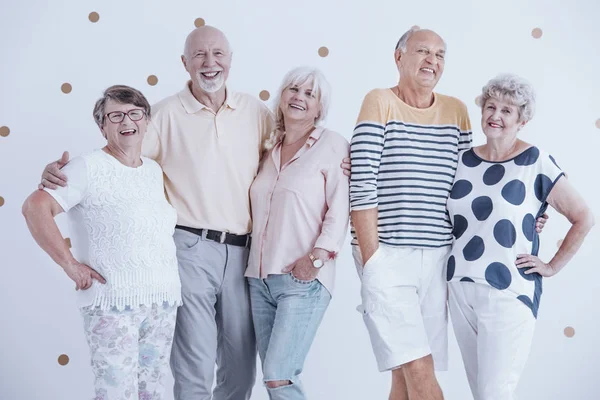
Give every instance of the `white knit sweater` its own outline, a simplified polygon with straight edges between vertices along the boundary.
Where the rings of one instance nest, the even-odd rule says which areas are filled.
[[[172,237],[178,215],[165,198],[162,170],[155,161],[142,157],[143,164],[136,168],[127,167],[101,149],[74,159],[62,169],[68,179],[67,187],[48,191],[67,213],[71,227],[71,241],[76,259],[98,271],[106,280],[106,285],[95,281],[90,289],[78,292],[79,307],[91,306],[106,309],[114,307],[121,310],[128,306],[135,308],[141,305],[150,306],[154,303],[161,304],[165,301],[173,305],[181,304],[181,291],[175,245]]]

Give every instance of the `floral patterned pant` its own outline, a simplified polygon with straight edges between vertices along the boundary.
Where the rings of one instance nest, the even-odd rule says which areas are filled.
[[[163,398],[164,387],[163,380],[168,368],[175,323],[177,307],[165,303],[161,305],[154,304],[150,307],[144,306],[135,309],[127,308],[121,311],[114,308],[109,310],[87,307],[82,309],[85,333],[91,352],[91,363],[95,377],[95,400],[158,400]]]

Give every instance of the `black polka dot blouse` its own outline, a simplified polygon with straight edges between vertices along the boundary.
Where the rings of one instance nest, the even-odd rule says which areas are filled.
[[[480,283],[514,295],[537,316],[542,290],[542,277],[538,274],[524,274],[524,269],[518,269],[515,264],[517,254],[537,254],[539,249],[539,238],[535,228],[536,218],[543,214],[547,206],[546,200],[555,184],[563,174],[552,156],[532,146],[514,158],[501,162],[492,162],[481,159],[472,149],[461,152],[455,179],[447,204],[447,208],[453,225],[454,242],[447,264],[447,281],[467,284]]]

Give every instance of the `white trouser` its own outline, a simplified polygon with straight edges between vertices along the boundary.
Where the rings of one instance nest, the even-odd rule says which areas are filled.
[[[534,334],[535,320],[531,310],[513,295],[483,284],[468,282],[450,282],[449,287],[449,307],[452,324],[462,355],[469,384],[475,400],[514,400],[516,387],[526,364]]]

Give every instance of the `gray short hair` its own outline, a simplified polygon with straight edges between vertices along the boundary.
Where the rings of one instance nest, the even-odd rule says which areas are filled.
[[[331,91],[329,83],[321,71],[315,68],[307,67],[298,67],[288,72],[283,79],[273,103],[275,108],[274,110],[276,118],[277,128],[283,132],[285,129],[283,117],[280,107],[281,96],[285,89],[291,86],[300,86],[312,80],[312,92],[319,101],[320,109],[318,117],[315,121],[315,125],[321,123],[327,116],[329,108]]]
[[[401,53],[406,53],[407,49],[407,43],[411,36],[416,32],[420,30],[420,28],[416,27],[412,27],[401,36],[396,45],[395,50],[400,50],[403,52]]]
[[[482,109],[490,98],[507,101],[518,107],[519,111],[519,122],[526,121],[530,121],[533,117],[535,110],[535,93],[531,84],[525,79],[513,74],[502,74],[490,80],[482,89],[482,93],[477,97],[476,102]]]
[[[424,30],[417,26],[413,26],[401,36],[396,45],[395,50],[395,51],[399,50],[403,53],[406,53],[408,40],[412,37],[413,34],[419,31]],[[444,43],[444,47],[448,48],[447,47],[447,46],[446,42],[445,42],[442,37],[442,42]]]
[[[96,123],[102,129],[104,120],[106,103],[111,100],[121,104],[131,104],[141,108],[144,110],[147,119],[150,119],[151,115],[151,108],[149,103],[145,96],[138,90],[128,86],[122,85],[115,85],[108,88],[104,91],[103,95],[95,104],[93,112],[93,116]]]

